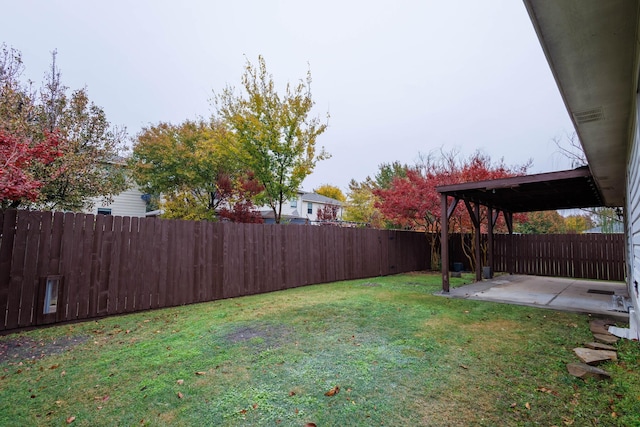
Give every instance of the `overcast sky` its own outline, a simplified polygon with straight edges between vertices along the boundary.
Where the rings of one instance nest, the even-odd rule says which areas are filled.
[[[133,137],[145,126],[163,121],[179,123],[186,119],[211,116],[214,111],[210,102],[214,91],[220,92],[226,85],[239,86],[246,57],[256,64],[258,55],[263,55],[278,87],[303,78],[309,66],[313,76],[312,91],[317,116],[330,112],[329,127],[317,140],[333,157],[320,163],[303,185],[307,191],[327,182],[346,190],[350,179],[362,180],[375,174],[379,163],[397,161],[413,163],[420,152],[457,148],[467,155],[478,149],[513,166],[533,159],[532,173],[569,169],[569,162],[557,154],[552,138],[572,133],[573,128],[523,3],[515,0],[467,1],[266,1],[169,1],[149,0],[96,2],[83,0],[45,1],[3,1],[0,23],[0,41],[22,52],[28,78],[40,84],[55,48],[63,83],[72,89],[86,86],[91,100],[103,108],[112,124],[124,126]]]

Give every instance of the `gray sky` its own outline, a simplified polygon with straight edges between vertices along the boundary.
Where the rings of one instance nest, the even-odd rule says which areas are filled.
[[[333,157],[320,163],[304,184],[306,191],[328,182],[345,190],[350,179],[362,180],[368,175],[374,175],[380,162],[413,163],[420,152],[457,148],[467,155],[480,148],[496,160],[503,157],[508,165],[521,164],[533,158],[532,173],[570,168],[569,162],[557,154],[552,139],[574,131],[522,1],[508,0],[470,1],[265,1],[166,1],[150,0],[94,2],[74,0],[4,1],[0,22],[0,41],[22,52],[28,78],[40,84],[50,62],[50,51],[57,49],[63,84],[73,89],[86,86],[91,100],[102,107],[113,124],[125,126],[133,137],[144,127],[161,121],[176,122],[212,115],[211,96],[228,84],[239,87],[246,57],[255,64],[260,53],[279,87],[304,77],[309,66],[313,77],[312,90],[318,116],[330,112],[329,128],[317,140]]]

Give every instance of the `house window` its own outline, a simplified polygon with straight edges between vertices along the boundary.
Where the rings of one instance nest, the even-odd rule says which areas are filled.
[[[297,199],[293,199],[292,201],[291,199],[291,208],[296,208],[297,206]]]
[[[312,214],[313,212],[313,204],[312,202],[308,202],[307,207],[307,212],[308,214]]]
[[[110,208],[98,208],[97,210],[97,214],[100,215],[111,215],[112,211]]]
[[[46,281],[43,314],[49,314],[56,313],[57,309],[58,301],[58,297],[60,282],[60,277],[47,277]]]

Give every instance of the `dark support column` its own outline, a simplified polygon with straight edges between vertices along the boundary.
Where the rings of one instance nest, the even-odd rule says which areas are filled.
[[[481,248],[481,244],[480,215],[480,205],[477,203],[475,203],[474,208],[474,215],[476,219],[475,224],[475,246],[476,268],[476,281],[482,281],[482,269]]]
[[[508,230],[509,234],[508,245],[508,272],[511,276],[514,274],[515,266],[515,255],[513,252],[514,245],[513,244],[513,213],[505,211],[503,213]]]
[[[448,293],[450,288],[449,281],[449,261],[448,238],[448,217],[447,198],[446,194],[441,194],[441,261],[442,283],[442,288],[443,292]]]
[[[493,228],[495,223],[494,220],[494,212],[491,207],[487,207],[488,228],[487,251],[487,264],[490,268],[490,278],[493,278],[494,265],[493,264]]]

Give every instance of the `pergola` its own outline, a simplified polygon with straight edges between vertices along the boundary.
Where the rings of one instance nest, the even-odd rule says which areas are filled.
[[[588,167],[584,166],[577,169],[485,181],[448,185],[435,188],[441,194],[441,247],[443,292],[449,292],[448,221],[460,201],[464,202],[474,225],[475,239],[475,255],[477,261],[481,258],[480,235],[480,205],[488,208],[488,242],[487,261],[491,267],[493,259],[493,229],[500,213],[503,213],[509,234],[513,234],[513,214],[528,212],[563,209],[598,207],[605,204]],[[476,280],[482,280],[482,271],[479,260],[475,268]],[[453,198],[453,203],[449,203],[449,198]]]

